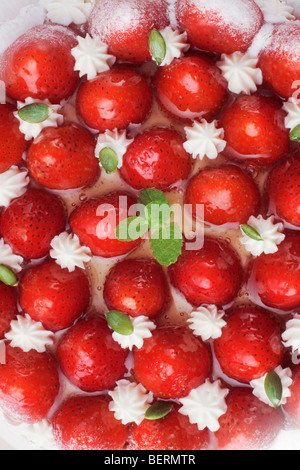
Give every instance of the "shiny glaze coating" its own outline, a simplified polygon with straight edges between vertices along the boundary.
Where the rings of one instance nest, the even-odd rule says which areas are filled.
[[[22,159],[23,154],[26,150],[29,144],[25,139],[25,136],[19,131],[19,122],[12,113],[17,110],[12,105],[7,103],[8,104],[0,104],[0,172],[2,173],[10,169],[14,165],[18,166],[22,164],[23,160]]]

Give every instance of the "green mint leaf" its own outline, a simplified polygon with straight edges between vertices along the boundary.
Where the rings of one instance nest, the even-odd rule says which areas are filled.
[[[299,125],[295,127],[295,128],[291,130],[290,135],[290,140],[292,141],[299,142],[300,140],[300,123]]]
[[[170,220],[172,212],[170,205],[168,202],[162,204],[158,204],[154,202],[150,202],[145,208],[145,216],[148,222],[149,227],[152,229],[158,228]]]
[[[150,34],[149,37],[149,46],[150,52],[153,58],[159,66],[162,63],[165,58],[167,50],[166,43],[163,37],[159,31],[155,29],[153,29]]]
[[[241,229],[245,235],[254,240],[259,241],[263,241],[263,239],[259,233],[252,227],[246,224],[242,224],[244,225],[241,225]]]
[[[166,198],[165,193],[155,188],[150,188],[148,189],[142,190],[138,198],[138,203],[145,206],[149,205],[150,203],[163,204],[168,204],[168,202]]]
[[[99,154],[99,158],[101,165],[105,170],[108,174],[113,172],[117,169],[118,165],[119,162],[118,157],[115,151],[108,147],[102,149]]]
[[[114,310],[105,314],[108,324],[114,331],[122,335],[126,335],[127,336],[132,334],[134,329],[133,326],[132,322],[128,315],[124,313],[119,311]]]
[[[152,253],[154,257],[161,265],[165,266],[169,266],[175,263],[180,255],[182,251],[183,242],[183,238],[182,233],[180,227],[174,222],[165,224],[158,229],[152,232],[150,240],[150,246]]]
[[[35,103],[24,106],[18,112],[19,117],[24,121],[31,123],[39,123],[43,122],[48,119],[48,118],[51,114],[53,111],[50,106],[44,103]]]
[[[280,405],[282,397],[283,389],[281,380],[277,373],[274,371],[270,371],[267,375],[264,382],[264,386],[266,394],[269,399],[273,405],[274,407],[278,407]]]
[[[0,281],[7,285],[8,286],[16,286],[18,283],[17,277],[16,276],[12,270],[8,267],[3,265],[0,265]]]
[[[156,401],[155,403],[150,406],[147,410],[145,414],[145,418],[149,420],[157,420],[162,418],[166,416],[172,411],[173,407],[173,403],[169,402],[161,401]]]
[[[141,237],[147,232],[149,228],[148,223],[146,219],[140,216],[134,216],[125,219],[121,221],[119,225],[116,228],[116,236],[118,240],[126,242],[131,241],[135,241]]]

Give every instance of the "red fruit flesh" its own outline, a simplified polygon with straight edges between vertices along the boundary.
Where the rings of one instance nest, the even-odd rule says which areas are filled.
[[[17,306],[16,290],[13,287],[7,286],[0,281],[0,339],[3,339],[6,332],[10,329],[10,325],[11,321],[15,318],[18,313]]]
[[[10,167],[14,165],[19,166],[22,162],[22,157],[28,146],[28,141],[27,143],[24,136],[19,129],[19,123],[13,114],[15,108],[10,104],[0,104],[0,174],[10,169]]]

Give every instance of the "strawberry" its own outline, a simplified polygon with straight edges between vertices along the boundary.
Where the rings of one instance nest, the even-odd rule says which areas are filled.
[[[132,187],[136,189],[156,188],[162,190],[166,190],[179,181],[186,180],[191,172],[192,166],[191,156],[183,149],[184,139],[176,131],[165,128],[154,128],[137,136],[129,146],[126,153],[123,158],[123,164],[120,171],[121,177]]]
[[[0,364],[0,399],[1,407],[13,418],[32,423],[38,422],[46,418],[58,394],[60,385],[57,364],[54,358],[49,353],[39,353],[34,350],[25,353],[19,348],[14,348],[6,343],[6,359],[5,364]]]
[[[9,244],[15,253],[27,259],[36,259],[41,258],[47,255],[50,249],[50,244],[53,238],[65,229],[66,221],[66,211],[63,202],[58,196],[48,193],[41,189],[29,188],[24,195],[14,200],[0,215],[0,229],[5,242]]]
[[[60,406],[52,418],[51,422],[56,443],[62,450],[81,450],[85,451],[90,450],[120,450],[124,449],[128,435],[128,428],[119,421],[115,419],[114,414],[109,409],[110,398],[106,395],[88,396],[72,396],[66,399]]]
[[[121,241],[117,239],[115,233],[117,225],[123,220],[128,217],[128,212],[131,206],[137,204],[136,198],[124,192],[112,192],[96,198],[93,198],[85,202],[74,210],[71,215],[69,220],[72,231],[78,236],[82,244],[89,247],[94,255],[109,258],[126,254],[135,248],[141,243],[140,239],[133,241]]]
[[[212,363],[211,351],[207,345],[203,343],[201,339],[195,336],[188,328],[177,326],[165,326],[160,327],[153,331],[152,336],[144,341],[142,348],[134,350],[134,363],[133,372],[136,379],[148,390],[153,392],[157,397],[174,399],[187,396],[192,389],[197,387],[202,384],[209,375],[211,371]]]
[[[299,87],[298,82],[300,78],[300,50],[299,46],[300,36],[300,21],[290,21],[274,25],[270,39],[266,41],[265,46],[260,55],[258,65],[262,71],[265,84],[283,98],[288,98],[292,96]]]
[[[164,0],[124,0],[104,0],[97,3],[92,12],[88,21],[88,30],[92,37],[98,38],[103,42],[107,44],[110,52],[121,61],[137,63],[147,61],[151,59],[148,42],[150,32],[154,29],[160,30],[166,27],[169,23],[167,5]]]
[[[57,349],[57,357],[62,371],[69,380],[80,389],[87,392],[95,392],[113,388],[117,380],[123,377],[126,370],[125,363],[128,351],[123,349],[113,340],[111,331],[106,321],[99,316],[85,318],[79,321],[64,334],[61,339]]]
[[[41,322],[46,330],[50,330],[55,332],[70,327],[78,317],[87,310],[90,302],[90,292],[89,281],[84,271],[78,268],[71,272],[66,269],[62,269],[54,260],[48,259],[41,264],[30,267],[24,274],[21,279],[19,287],[20,291],[19,301],[23,311],[30,315],[33,320]]]
[[[186,120],[193,120],[197,118],[207,118],[215,116],[224,104],[227,97],[227,83],[220,71],[210,59],[203,55],[198,55],[194,54],[178,59],[174,59],[169,66],[160,67],[154,78],[154,85],[157,98],[161,106],[172,116]]]
[[[176,15],[179,25],[183,31],[187,31],[188,41],[192,46],[202,50],[213,52],[230,54],[236,51],[246,52],[263,23],[263,16],[260,9],[253,0],[232,0],[229,8],[223,0],[213,0],[208,2],[205,0],[178,0],[176,4]]]
[[[171,282],[174,287],[180,291],[189,303],[198,307],[200,304],[214,304],[218,306],[225,306],[235,299],[240,289],[243,278],[243,271],[240,260],[232,247],[227,241],[206,236],[204,240],[204,245],[202,249],[194,250],[189,250],[185,246],[176,263],[169,267],[169,273]]]
[[[9,330],[11,321],[13,320],[18,313],[17,306],[17,302],[15,290],[13,287],[8,286],[1,282],[0,283],[0,339],[3,339],[6,332]]]
[[[27,164],[31,177],[35,179],[38,183],[46,188],[60,190],[76,189],[92,185],[96,181],[100,174],[99,160],[95,158],[95,138],[89,131],[82,127],[72,123],[69,123],[57,128],[50,127],[43,130],[39,136],[34,140],[29,149],[27,155]]]
[[[253,395],[251,388],[237,387],[229,392],[226,399],[227,407],[227,411],[219,420],[220,428],[215,434],[218,445],[218,450],[260,450],[268,448],[277,436],[284,422],[282,411],[271,407],[261,401]]]
[[[104,299],[109,310],[117,310],[128,314],[133,317],[143,315],[152,318],[164,312],[169,302],[169,288],[167,279],[162,268],[157,261],[150,259],[126,259],[116,264],[109,272],[106,278],[104,286]]]
[[[122,129],[126,128],[130,124],[138,124],[144,121],[151,109],[152,105],[152,93],[146,78],[136,72],[127,65],[116,65],[109,70],[98,75],[95,79],[83,82],[79,88],[77,98],[77,111],[78,115],[88,127],[98,130],[103,133],[107,130]]]
[[[166,416],[160,419],[152,420],[144,419],[139,426],[134,424],[130,435],[129,450],[200,450],[207,449],[209,444],[209,433],[207,429],[199,432],[197,425],[190,423],[188,418],[178,412],[178,405],[174,404],[171,412]]]
[[[40,25],[29,30],[16,40],[4,53],[1,58],[0,65],[0,79],[4,81],[8,96],[15,100],[24,102],[27,97],[31,97],[38,100],[43,100],[47,99],[53,104],[59,104],[62,100],[70,97],[73,93],[79,80],[79,73],[74,71],[75,60],[71,53],[71,49],[77,45],[76,36],[70,29],[57,25]]]
[[[263,376],[281,364],[284,357],[284,349],[281,339],[281,326],[273,316],[268,312],[255,306],[245,306],[247,305],[233,308],[226,312],[224,319],[226,324],[222,331],[222,336],[214,341],[214,346],[215,354],[222,370],[227,376],[240,382],[246,383]]]
[[[300,195],[299,191],[300,179],[300,159],[295,156],[293,157],[289,157],[272,169],[272,170],[268,177],[266,185],[266,194],[269,206],[269,214],[275,214],[286,223],[293,227],[300,227]]]
[[[300,234],[296,232],[286,232],[286,239],[280,244],[276,253],[268,255],[263,254],[254,260],[250,269],[248,281],[248,291],[255,301],[271,308],[285,311],[289,311],[300,307]]]
[[[287,399],[287,401],[283,408],[298,426],[300,425],[300,398],[299,400],[300,394],[300,365],[292,366],[292,378],[293,382],[289,389],[291,394]]]
[[[196,205],[204,204],[204,219],[206,223],[220,226],[225,224],[229,227],[235,227],[241,224],[246,223],[251,215],[257,215],[260,205],[260,195],[258,187],[252,178],[242,169],[234,165],[222,165],[224,166],[206,168],[202,170],[190,180],[186,191],[185,200],[185,204],[191,204],[193,213],[196,214]]]
[[[27,143],[24,136],[19,129],[19,123],[13,113],[15,110],[14,105],[8,104],[0,104],[0,174],[10,169],[10,167],[14,165],[18,166],[22,164],[22,157],[28,146],[28,141]]]
[[[282,108],[282,103],[276,98],[256,94],[249,96],[239,95],[224,111],[219,124],[224,128],[227,145],[223,153],[228,158],[242,162],[249,161],[254,163],[260,167],[265,167],[273,164],[285,156],[289,148],[289,131],[285,127],[284,121],[286,115]]]

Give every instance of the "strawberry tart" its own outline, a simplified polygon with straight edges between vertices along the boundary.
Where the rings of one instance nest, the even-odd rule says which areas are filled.
[[[1,104],[0,109],[0,412],[6,435],[21,436],[30,448],[72,450],[262,450],[283,447],[282,435],[300,431],[300,13],[294,0],[44,0],[31,7],[40,9],[37,24],[28,24],[28,2],[23,14],[26,25],[16,38],[10,28],[9,42],[0,55]]]

